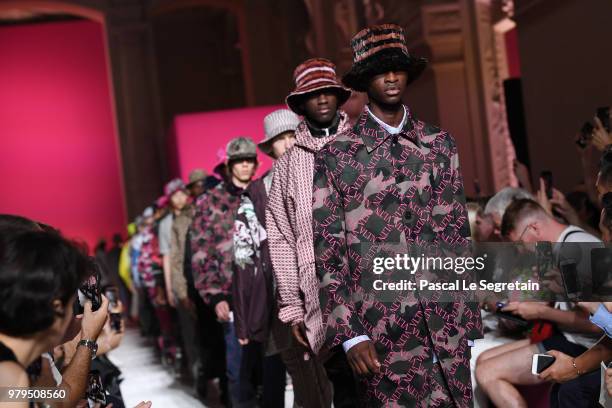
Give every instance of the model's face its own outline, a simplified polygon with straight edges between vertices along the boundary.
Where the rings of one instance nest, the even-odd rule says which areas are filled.
[[[277,159],[280,157],[289,149],[295,144],[295,131],[287,131],[275,137],[272,142],[271,145],[272,154],[275,159]]]
[[[368,86],[367,91],[370,100],[376,103],[387,105],[395,105],[400,104],[405,90],[408,77],[407,73],[403,71],[391,71],[386,73],[377,75],[372,78]]]
[[[180,190],[178,191],[177,191],[171,196],[170,200],[172,205],[174,209],[180,210],[186,206],[189,197],[184,190]]]
[[[240,159],[242,160],[237,160],[230,163],[230,169],[232,177],[236,179],[242,183],[247,183],[251,180],[255,173],[257,167],[257,163],[256,159]]]
[[[203,194],[205,189],[205,185],[204,181],[198,181],[189,186],[189,190],[191,197],[196,198]]]
[[[324,90],[310,94],[304,101],[302,107],[306,117],[315,124],[324,125],[330,124],[336,114],[338,102],[337,96],[333,91],[327,90]]]

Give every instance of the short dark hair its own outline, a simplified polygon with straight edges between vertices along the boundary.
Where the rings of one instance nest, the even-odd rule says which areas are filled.
[[[67,240],[55,232],[26,230],[18,233],[4,234],[0,237],[0,308],[0,332],[12,336],[27,336],[49,328],[58,314],[53,307],[53,300],[60,300],[65,309],[65,313],[72,313],[72,307],[68,304],[85,278],[93,269],[93,262],[84,249]]]
[[[518,223],[525,218],[533,215],[546,213],[544,209],[536,201],[529,199],[519,199],[511,202],[505,211],[501,223],[501,236],[508,237],[511,232],[515,230]]]
[[[0,231],[4,232],[6,230],[41,230],[40,226],[35,222],[25,217],[17,215],[7,214],[0,214]]]

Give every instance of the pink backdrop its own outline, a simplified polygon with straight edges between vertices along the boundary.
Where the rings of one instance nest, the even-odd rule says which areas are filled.
[[[264,139],[263,119],[269,113],[277,109],[286,108],[284,105],[280,106],[270,106],[178,115],[175,118],[171,136],[171,146],[175,153],[175,160],[174,167],[176,173],[186,181],[190,171],[195,168],[203,168],[210,174],[225,152],[226,144],[236,136],[249,136],[257,143]],[[260,163],[258,177],[271,167],[271,159],[258,151]]]
[[[60,23],[48,23],[0,27],[0,139],[0,213],[15,213],[47,223],[61,229],[67,236],[84,239],[91,245],[100,237],[110,238],[111,233],[124,231],[125,220],[116,135],[113,118],[103,32],[103,28],[99,23],[87,21]]]

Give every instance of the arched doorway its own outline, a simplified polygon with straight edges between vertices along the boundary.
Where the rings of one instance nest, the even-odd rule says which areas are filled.
[[[120,157],[106,43],[104,16],[101,11],[54,1],[12,1],[0,3],[0,89],[0,133],[4,142],[0,154],[0,175],[3,197],[0,201],[0,213],[20,214],[59,228],[68,236],[86,241],[90,246],[101,237],[109,238],[114,232],[123,232],[126,220]]]

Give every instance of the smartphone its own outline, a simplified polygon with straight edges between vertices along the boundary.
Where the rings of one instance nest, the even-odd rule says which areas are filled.
[[[592,283],[594,292],[600,295],[608,296],[612,295],[612,248],[605,247],[603,248],[595,248],[591,249],[591,263]]]
[[[536,251],[536,259],[538,275],[542,281],[544,279],[544,275],[552,269],[553,265],[552,243],[544,241],[537,242],[535,247]]]
[[[98,370],[90,370],[88,377],[88,386],[86,391],[86,395],[89,402],[90,406],[95,406],[96,403],[100,403],[103,407],[106,403],[106,398],[102,381],[100,373]]]
[[[537,375],[544,371],[544,370],[552,365],[556,358],[547,354],[534,354],[532,358],[532,374]]]
[[[560,262],[560,270],[564,287],[566,292],[567,297],[571,300],[578,300],[581,294],[579,289],[578,278],[578,273],[575,260],[571,259],[567,259]]]
[[[551,171],[545,170],[547,171],[542,171],[540,177],[544,180],[546,196],[550,199],[551,199],[553,195],[552,191],[553,187],[553,176]]]
[[[85,281],[78,290],[76,299],[73,310],[75,315],[83,314],[86,300],[90,300],[92,303],[92,311],[97,311],[100,307],[102,302],[101,295],[101,289],[100,284],[101,276],[99,271],[97,268]]]
[[[601,107],[597,108],[596,115],[598,117],[606,131],[610,132],[610,108],[611,107],[607,106],[605,107]]]
[[[109,286],[111,287],[107,287],[105,291],[105,295],[109,301],[109,303],[110,307],[114,308],[118,306],[119,293],[117,288],[113,286]]]
[[[592,138],[594,127],[590,122],[585,122],[582,127],[580,131],[580,134],[578,140],[577,139],[576,144],[583,149],[587,147],[590,142]]]
[[[109,314],[110,318],[110,323],[111,329],[118,333],[122,332],[121,327],[122,317],[121,313],[111,313]]]
[[[496,309],[495,315],[499,317],[504,319],[509,320],[519,325],[523,326],[527,326],[529,323],[528,321],[524,319],[519,316],[515,315],[510,312],[502,311],[503,307],[505,307],[505,304],[501,302],[497,302],[496,307],[497,305],[497,311]]]

